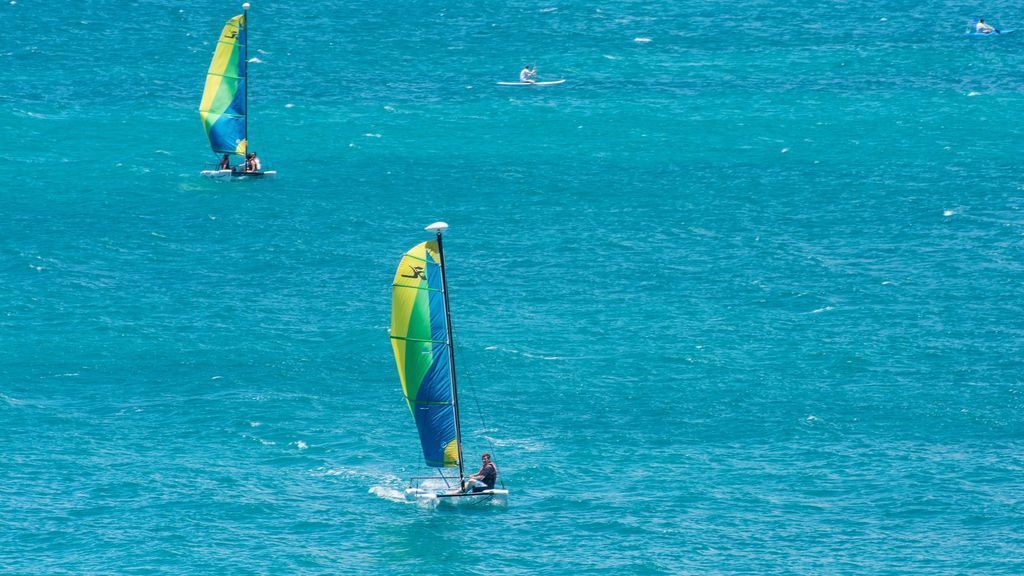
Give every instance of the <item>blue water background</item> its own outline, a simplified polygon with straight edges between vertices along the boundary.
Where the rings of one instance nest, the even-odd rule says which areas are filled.
[[[256,2],[251,19],[251,144],[279,180],[225,184],[201,180],[197,172],[213,163],[196,110],[216,34],[238,7],[232,2],[89,1],[61,3],[21,0],[0,4],[0,568],[6,574],[947,574],[1024,574],[1024,300],[1024,198],[1021,174],[1024,35],[962,39],[975,13],[956,2],[667,1],[462,3]],[[408,476],[424,473],[415,429],[401,395],[388,340],[390,283],[399,258],[435,219],[451,223],[447,246],[468,461],[493,448],[511,496],[508,510],[434,511],[394,501]],[[550,89],[499,88],[525,64],[537,64],[540,79],[569,79]],[[1018,3],[993,1],[982,16],[1001,28],[1024,28]]]

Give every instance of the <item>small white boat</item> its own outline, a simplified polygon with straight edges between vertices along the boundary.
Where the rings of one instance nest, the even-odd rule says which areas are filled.
[[[458,491],[457,478],[447,478],[439,477],[416,477],[411,479],[411,486],[404,490],[406,500],[424,507],[460,507],[483,506],[508,506],[508,489],[497,488],[467,493]]]
[[[249,151],[248,134],[248,19],[250,4],[245,2],[242,6],[243,13],[230,19],[222,30],[209,68],[199,109],[199,113],[213,152],[226,155],[239,155],[244,162]],[[216,170],[202,170],[201,176],[221,180],[236,180],[275,177],[277,171],[265,171],[247,172],[240,170]]]
[[[426,228],[436,234],[436,239],[416,245],[404,254],[394,277],[392,297],[392,318],[390,336],[404,396],[417,426],[426,465],[438,469],[438,476],[414,477],[405,491],[406,500],[429,506],[466,506],[507,505],[509,493],[503,485],[475,488],[473,493],[460,490],[466,479],[463,463],[462,440],[446,272],[442,235],[448,226],[441,221]],[[458,476],[444,476],[443,469],[458,467]]]

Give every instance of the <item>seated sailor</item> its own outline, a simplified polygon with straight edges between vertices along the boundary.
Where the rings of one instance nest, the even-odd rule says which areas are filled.
[[[485,452],[482,456],[482,465],[480,469],[477,473],[467,477],[463,485],[463,491],[466,492],[472,489],[473,494],[494,488],[498,473],[497,467],[491,460],[491,455]]]
[[[256,153],[251,151],[247,156],[245,167],[245,172],[261,172],[261,163]]]

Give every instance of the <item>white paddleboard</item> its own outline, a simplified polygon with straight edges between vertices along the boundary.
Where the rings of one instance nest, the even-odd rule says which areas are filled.
[[[497,82],[497,85],[506,86],[542,86],[559,85],[567,81],[564,79],[554,81],[534,82]]]

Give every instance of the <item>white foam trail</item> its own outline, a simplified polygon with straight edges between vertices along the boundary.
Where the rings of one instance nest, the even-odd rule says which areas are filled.
[[[25,402],[12,397],[6,395],[0,392],[0,400],[2,400],[8,404],[12,406],[22,405],[26,403]]]
[[[379,481],[369,488],[368,492],[388,501],[406,503],[410,502],[405,497],[403,480],[392,474],[385,474],[383,475],[371,475]],[[369,476],[366,472],[349,470],[343,470],[339,471],[331,470],[326,474],[330,475],[343,474],[351,476]]]
[[[546,360],[562,360],[566,358],[557,356],[548,356],[531,354],[524,351],[521,355],[525,357]]]
[[[517,439],[502,439],[496,438],[486,435],[483,437],[496,447],[512,447],[524,452],[543,452],[549,450],[548,446],[542,442],[528,439],[521,440]]]
[[[636,37],[632,40],[637,43],[648,43],[652,41],[652,39],[648,37]]]
[[[371,487],[368,491],[368,493],[373,494],[383,499],[395,502],[406,502],[404,492],[390,487],[377,485]]]
[[[570,357],[533,353],[516,350],[517,349],[503,348],[494,345],[485,347],[485,350],[490,351],[497,351],[524,356],[525,357],[533,359],[538,359],[550,361],[569,360],[577,360],[583,357]]]

